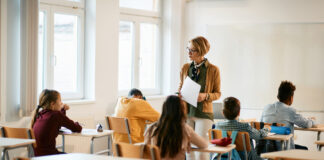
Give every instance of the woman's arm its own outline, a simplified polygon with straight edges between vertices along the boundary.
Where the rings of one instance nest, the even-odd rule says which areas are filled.
[[[186,127],[189,131],[190,137],[190,142],[195,145],[199,148],[207,148],[209,143],[208,142],[208,141],[203,138],[196,133],[190,126],[186,126]]]
[[[221,83],[220,78],[220,74],[219,70],[215,65],[216,69],[212,76],[213,76],[213,80],[215,84],[213,86],[212,91],[214,92],[210,93],[206,93],[208,94],[207,97],[208,97],[207,100],[209,102],[211,102],[220,98],[221,94],[220,89]]]
[[[73,132],[81,132],[82,128],[81,125],[77,122],[75,122],[68,118],[67,116],[60,112],[57,113],[59,113],[58,115],[60,116],[57,116],[57,121],[60,122],[60,125],[65,127],[69,129]]]

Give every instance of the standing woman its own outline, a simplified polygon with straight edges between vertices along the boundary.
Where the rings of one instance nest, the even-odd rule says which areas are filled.
[[[183,65],[180,75],[180,80],[179,93],[182,87],[183,82],[188,75],[191,79],[201,85],[200,92],[198,98],[198,103],[197,108],[186,102],[188,113],[188,117],[187,121],[188,125],[192,127],[195,131],[199,135],[203,137],[208,141],[208,129],[212,128],[213,120],[213,108],[212,101],[219,99],[221,95],[220,88],[220,75],[218,67],[212,64],[204,57],[208,52],[210,48],[210,45],[206,38],[199,36],[189,41],[188,45],[187,50],[189,57],[192,62]],[[208,153],[198,153],[198,159],[209,159]],[[188,158],[194,158],[193,152]]]

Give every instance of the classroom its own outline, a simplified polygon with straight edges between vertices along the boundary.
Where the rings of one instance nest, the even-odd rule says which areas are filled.
[[[16,157],[45,160],[50,153],[40,149],[44,141],[50,142],[56,153],[63,152],[62,159],[114,159],[118,157],[152,159],[231,159],[237,159],[234,150],[239,152],[241,159],[323,159],[324,153],[322,149],[324,137],[321,133],[324,129],[324,1],[319,0],[73,0],[0,0],[0,148],[2,160]],[[244,132],[250,133],[246,142],[252,150],[242,156],[236,141],[223,148],[211,144],[212,139],[225,140],[223,131],[233,131],[227,127],[221,127],[233,121],[244,127]],[[151,148],[150,154],[156,151],[157,155],[145,158],[141,148],[141,157],[130,157],[117,153],[124,142]],[[5,128],[22,129],[26,132],[23,145],[5,146],[5,140],[11,140]],[[118,135],[113,122],[117,116],[130,131]],[[55,122],[56,127],[45,125],[46,116],[61,116]],[[290,130],[288,135],[270,135],[277,128]],[[277,110],[277,104],[288,108],[287,115]],[[177,136],[183,137],[185,132],[192,135],[178,142],[174,142]],[[176,127],[180,130],[165,129],[171,133],[165,134],[163,125]],[[182,146],[172,150],[162,145],[179,146],[181,141]],[[308,150],[299,150],[291,148],[298,144]],[[136,110],[127,109],[134,103],[138,103]],[[258,149],[262,141],[267,147]],[[274,150],[269,149],[268,145],[276,145]],[[278,112],[271,115],[271,107]],[[180,117],[172,117],[178,110]],[[277,121],[282,114],[282,121]],[[161,140],[164,135],[165,145]],[[257,129],[256,124],[263,125]],[[13,134],[22,132],[17,130]]]

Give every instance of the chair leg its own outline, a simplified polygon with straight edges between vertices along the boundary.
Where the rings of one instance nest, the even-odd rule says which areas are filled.
[[[5,151],[5,152],[7,160],[10,160],[8,150]]]

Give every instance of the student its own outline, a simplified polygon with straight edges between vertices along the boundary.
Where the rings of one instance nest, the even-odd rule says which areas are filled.
[[[237,99],[233,97],[229,97],[225,99],[224,100],[223,114],[227,120],[219,122],[216,125],[216,129],[227,131],[231,131],[248,132],[251,139],[259,140],[263,137],[267,136],[267,133],[271,130],[271,126],[265,125],[263,129],[259,130],[256,129],[251,127],[248,123],[242,123],[238,121],[238,119],[240,115],[240,101]],[[261,159],[256,153],[253,146],[251,146],[251,150],[248,154],[248,159],[250,160],[254,160]]]
[[[161,118],[156,123],[152,124],[145,134],[145,144],[151,144],[156,145],[160,148],[160,152],[162,159],[166,159],[183,160],[186,158],[185,153],[191,150],[191,143],[195,145],[200,148],[204,148],[208,147],[208,142],[197,134],[186,122],[186,108],[182,100],[177,96],[168,96],[163,105]]]
[[[296,113],[296,109],[290,107],[293,102],[293,100],[294,92],[296,88],[291,82],[287,81],[282,81],[279,87],[278,92],[277,99],[278,97],[279,101],[273,104],[270,104],[265,107],[262,114],[261,120],[262,122],[271,123],[282,123],[284,124],[291,129],[291,133],[294,133],[294,126],[295,124],[300,127],[305,128],[309,128],[313,126],[315,122],[311,119],[307,119],[305,118],[301,115]],[[307,147],[294,144],[294,140],[292,137],[290,140],[290,149],[306,149],[307,151]],[[280,150],[281,145],[275,145],[279,148],[277,149]]]
[[[61,97],[59,92],[52,90],[44,89],[40,95],[39,100],[39,104],[34,112],[33,119],[32,118],[31,128],[33,129],[36,140],[37,147],[34,150],[36,156],[48,155],[55,154],[60,154],[64,152],[59,152],[56,148],[56,138],[59,134],[59,130],[62,126],[67,128],[74,132],[81,132],[82,128],[78,123],[71,120],[65,115],[66,110],[68,110],[69,106],[61,102]]]
[[[129,91],[128,97],[123,97],[119,100],[115,109],[115,116],[117,117],[128,118],[130,125],[131,133],[131,137],[132,143],[137,143],[144,142],[144,133],[147,121],[153,122],[157,121],[160,116],[160,112],[159,114],[148,102],[143,99],[143,95],[141,91],[135,88]],[[128,135],[126,134],[120,134],[114,133],[114,142],[122,142],[129,143]]]
[[[212,101],[219,99],[221,95],[220,88],[221,85],[220,80],[220,72],[217,66],[214,65],[204,57],[209,52],[210,46],[208,41],[205,37],[199,36],[190,40],[188,44],[187,51],[188,56],[192,62],[184,64],[181,70],[180,77],[180,83],[178,91],[180,92],[184,81],[186,77],[190,77],[190,78],[201,86],[199,95],[198,96],[198,101],[197,108],[187,102],[186,105],[188,113],[188,117],[187,122],[198,134],[208,140],[207,134],[213,123],[213,106]],[[205,159],[209,158],[209,153],[202,153],[196,152],[197,156],[201,159]],[[189,155],[192,157],[194,155]]]

